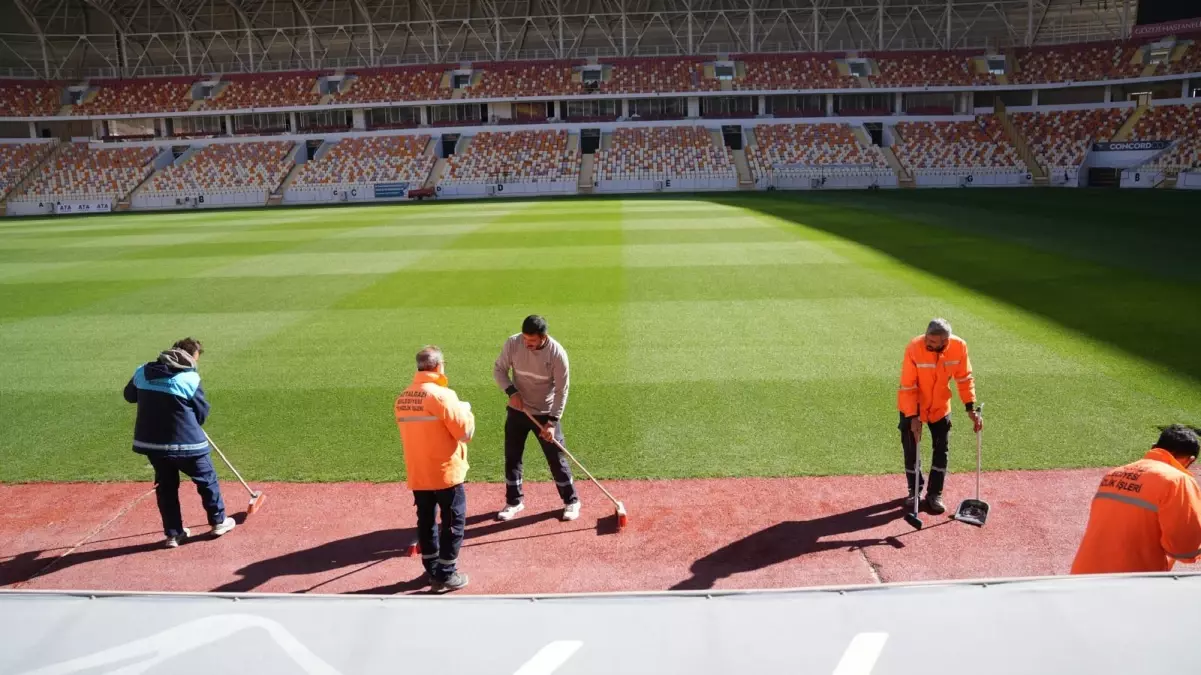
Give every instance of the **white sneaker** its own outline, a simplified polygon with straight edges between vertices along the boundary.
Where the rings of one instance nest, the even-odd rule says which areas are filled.
[[[177,548],[190,534],[190,530],[184,527],[182,535],[166,537],[165,544],[167,548]]]
[[[565,505],[562,517],[563,521],[573,521],[579,518],[581,506],[581,502],[578,501],[573,503]]]
[[[231,517],[227,517],[224,522],[213,527],[212,533],[216,536],[220,536],[230,531],[236,527],[236,522]]]
[[[523,502],[516,505],[506,505],[502,510],[498,512],[496,518],[501,521],[509,521],[518,513],[525,509]]]

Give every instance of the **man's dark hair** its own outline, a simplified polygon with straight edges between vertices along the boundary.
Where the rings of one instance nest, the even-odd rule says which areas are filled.
[[[200,341],[191,337],[186,337],[186,338],[176,341],[172,348],[175,349],[182,349],[190,354],[199,355],[203,354],[203,347]]]
[[[541,315],[530,315],[524,319],[522,326],[521,332],[526,335],[546,335],[548,327],[546,320]]]
[[[1156,447],[1166,450],[1179,457],[1197,457],[1201,448],[1201,442],[1195,429],[1179,424],[1174,424],[1163,429],[1161,435],[1156,443]]]

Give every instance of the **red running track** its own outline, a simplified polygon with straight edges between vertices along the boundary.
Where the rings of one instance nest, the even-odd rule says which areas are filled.
[[[618,534],[612,505],[590,484],[580,484],[584,505],[580,520],[562,523],[553,484],[527,485],[527,510],[506,524],[492,518],[503,502],[503,485],[468,485],[468,528],[459,566],[472,580],[465,593],[547,593],[685,589],[771,588],[902,581],[1066,574],[1087,518],[1090,500],[1104,470],[985,473],[983,498],[993,507],[987,526],[980,529],[947,519],[961,499],[972,496],[974,474],[950,476],[946,495],[947,515],[922,515],[926,527],[916,532],[902,520],[904,480],[901,476],[612,482],[606,486],[628,506],[630,525]],[[194,490],[185,483],[180,496],[194,537],[178,549],[166,549],[150,484],[32,484],[0,486],[0,502],[11,506],[0,514],[0,587],[46,589],[382,593],[423,592],[420,560],[402,555],[414,534],[415,514],[408,489],[398,484],[266,484],[264,508],[245,520],[246,491],[235,483],[222,485],[228,509],[243,524],[220,540],[211,537]]]

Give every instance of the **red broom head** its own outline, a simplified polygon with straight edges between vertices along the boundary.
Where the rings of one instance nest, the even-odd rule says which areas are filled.
[[[248,505],[247,514],[251,515],[257,512],[261,508],[265,498],[265,494],[260,491],[254,493]]]

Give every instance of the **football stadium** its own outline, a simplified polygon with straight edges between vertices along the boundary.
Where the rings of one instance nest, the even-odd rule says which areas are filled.
[[[378,673],[406,667],[528,675],[600,673],[1129,673],[1114,645],[1142,644],[1138,672],[1192,672],[1191,623],[1148,621],[1201,598],[1201,465],[1201,5],[1187,0],[131,0],[14,0],[0,4],[0,490],[0,673]]]

